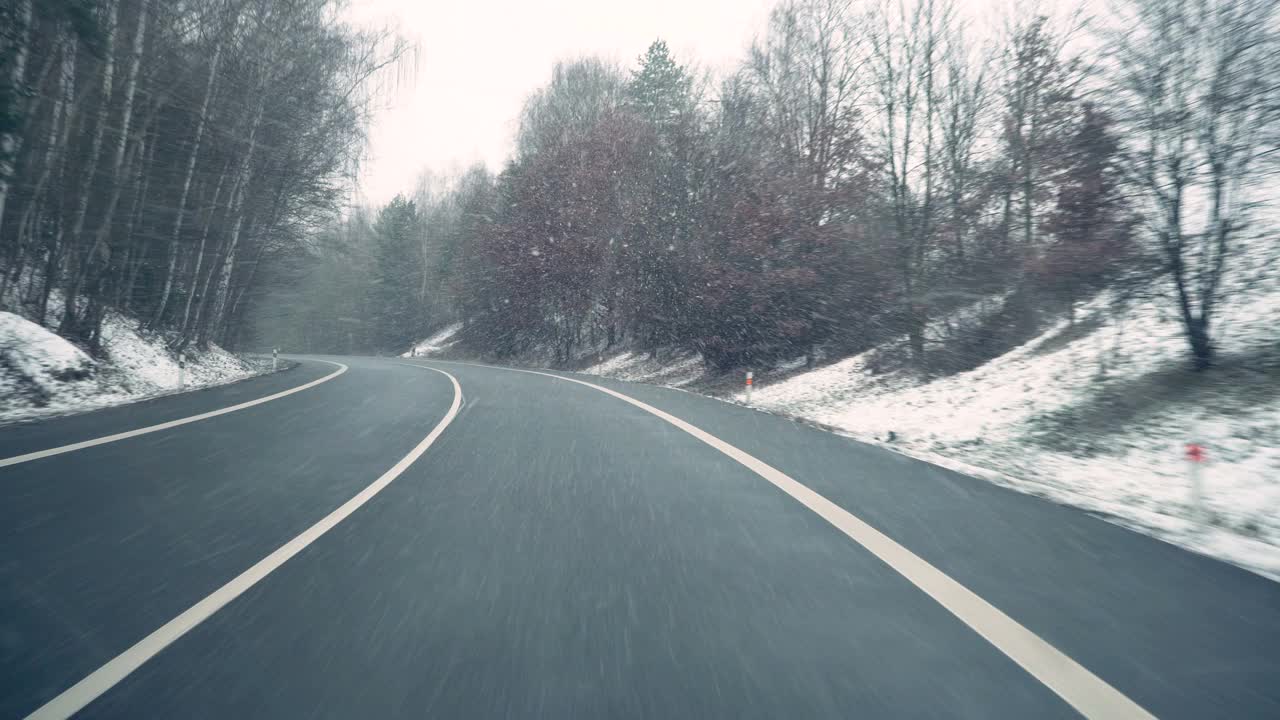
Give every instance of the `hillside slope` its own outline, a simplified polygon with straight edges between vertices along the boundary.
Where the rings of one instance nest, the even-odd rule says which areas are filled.
[[[1099,513],[1166,539],[1280,577],[1280,349],[1276,344],[1280,318],[1280,294],[1274,286],[1247,295],[1223,319],[1220,366],[1200,375],[1187,369],[1185,342],[1177,323],[1153,303],[1140,304],[1119,318],[1110,313],[1105,295],[1088,304],[1074,328],[1061,322],[1035,339],[971,371],[918,384],[905,377],[871,375],[866,353],[758,390],[752,401],[761,408],[816,420],[853,435]],[[1203,445],[1207,461],[1202,464],[1203,506],[1193,507],[1186,444]]]
[[[111,312],[103,322],[103,357],[96,359],[48,329],[10,312],[0,313],[0,423],[75,412],[124,403],[176,391],[230,382],[256,374],[260,369],[214,345],[208,351],[188,351],[183,385],[180,389],[178,360],[167,348],[162,337],[142,334],[136,328],[136,321]]]

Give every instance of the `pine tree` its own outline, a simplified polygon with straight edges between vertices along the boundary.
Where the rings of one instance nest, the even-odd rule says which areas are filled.
[[[658,39],[653,42],[644,55],[639,58],[640,67],[633,71],[627,90],[629,105],[643,118],[658,128],[660,139],[666,143],[675,143],[686,126],[693,108],[692,95],[692,80],[687,71],[673,59],[665,41]]]
[[[1121,178],[1117,164],[1120,148],[1109,116],[1086,103],[1082,119],[1066,144],[1062,159],[1065,169],[1061,177],[1056,204],[1046,228],[1053,239],[1043,255],[1040,269],[1042,287],[1065,302],[1069,315],[1073,319],[1074,305],[1081,295],[1097,290],[1120,271],[1122,261],[1132,253],[1132,218],[1121,191]]]
[[[1001,230],[1005,244],[1021,234],[1021,253],[1031,255],[1053,196],[1054,178],[1061,169],[1062,147],[1079,117],[1076,87],[1082,76],[1076,63],[1064,55],[1065,38],[1055,31],[1047,17],[1038,16],[1015,29],[1006,52],[1001,143],[1008,175],[1003,184],[1003,216]]]
[[[640,196],[634,204],[638,221],[631,224],[627,271],[635,283],[632,308],[641,342],[651,353],[679,337],[682,318],[675,310],[684,306],[681,291],[683,276],[695,216],[692,199],[692,156],[696,130],[691,76],[671,55],[664,40],[655,40],[642,57],[627,86],[627,105],[645,128],[649,145],[646,162],[631,171],[639,173]]]
[[[419,312],[418,287],[422,274],[422,252],[419,244],[421,239],[418,213],[414,202],[398,195],[380,211],[373,227],[376,244],[375,277],[372,298],[375,317],[370,319],[381,329],[378,338],[381,348],[390,348],[416,337],[424,321]]]

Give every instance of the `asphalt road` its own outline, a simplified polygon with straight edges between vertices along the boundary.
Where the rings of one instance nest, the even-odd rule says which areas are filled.
[[[1280,718],[1280,585],[1069,509],[775,417],[678,391],[591,378],[587,380],[670,415],[666,418],[595,387],[537,374],[442,362],[360,358],[305,358],[296,369],[224,387],[0,430],[0,460],[236,406],[329,376],[340,362],[349,370],[299,392],[214,417],[0,467],[0,719],[81,706],[82,717],[587,718],[1012,718],[1123,717],[1124,702],[1162,718]],[[1101,687],[1123,703],[1088,705]]]

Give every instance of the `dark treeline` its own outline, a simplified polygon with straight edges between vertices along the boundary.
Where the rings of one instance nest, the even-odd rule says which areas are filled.
[[[354,31],[338,21],[339,3],[334,0],[0,0],[0,273],[0,303],[96,350],[105,312],[118,309],[165,336],[175,350],[211,342],[235,344],[264,263],[301,252],[304,242],[340,207],[367,114],[366,80],[403,50],[382,35]]]
[[[480,167],[446,183],[431,183],[375,212],[359,212],[324,233],[322,245],[304,262],[277,267],[280,291],[265,308],[262,332],[314,350],[396,350],[445,322],[462,322],[464,343],[489,356],[566,363],[613,348],[694,351],[718,369],[851,352],[895,339],[901,363],[928,372],[973,366],[1034,333],[1048,318],[1073,317],[1076,305],[1104,287],[1155,289],[1182,322],[1195,366],[1211,365],[1219,316],[1237,288],[1231,270],[1264,257],[1253,250],[1275,242],[1256,218],[1276,156],[1279,107],[1276,3],[1266,0],[1129,0],[1087,32],[1079,21],[1023,16],[983,43],[973,41],[947,0],[861,4],[843,0],[797,0],[779,4],[735,72],[714,86],[674,58],[659,41],[629,70],[592,57],[563,63],[524,106],[512,159],[496,178]],[[946,318],[977,299],[997,304],[962,332],[950,332]]]

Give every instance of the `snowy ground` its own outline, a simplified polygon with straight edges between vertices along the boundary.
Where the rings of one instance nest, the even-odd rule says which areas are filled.
[[[105,318],[103,332],[104,358],[95,361],[80,349],[52,332],[13,313],[0,312],[0,423],[78,412],[179,391],[179,370],[176,358],[169,354],[161,338],[144,336],[135,329],[136,322],[113,314]],[[215,346],[205,352],[193,351],[187,354],[184,387],[188,389],[231,382],[258,373],[259,369]]]
[[[626,352],[584,369],[583,373],[639,382],[644,382],[678,388],[682,388],[704,376],[704,368],[700,357],[695,354],[683,354],[672,357],[664,354],[659,360],[650,359],[647,354]]]
[[[419,342],[409,351],[403,353],[400,357],[425,356],[439,353],[446,350],[456,342],[455,337],[462,327],[461,323],[456,323],[445,327],[426,339]]]

